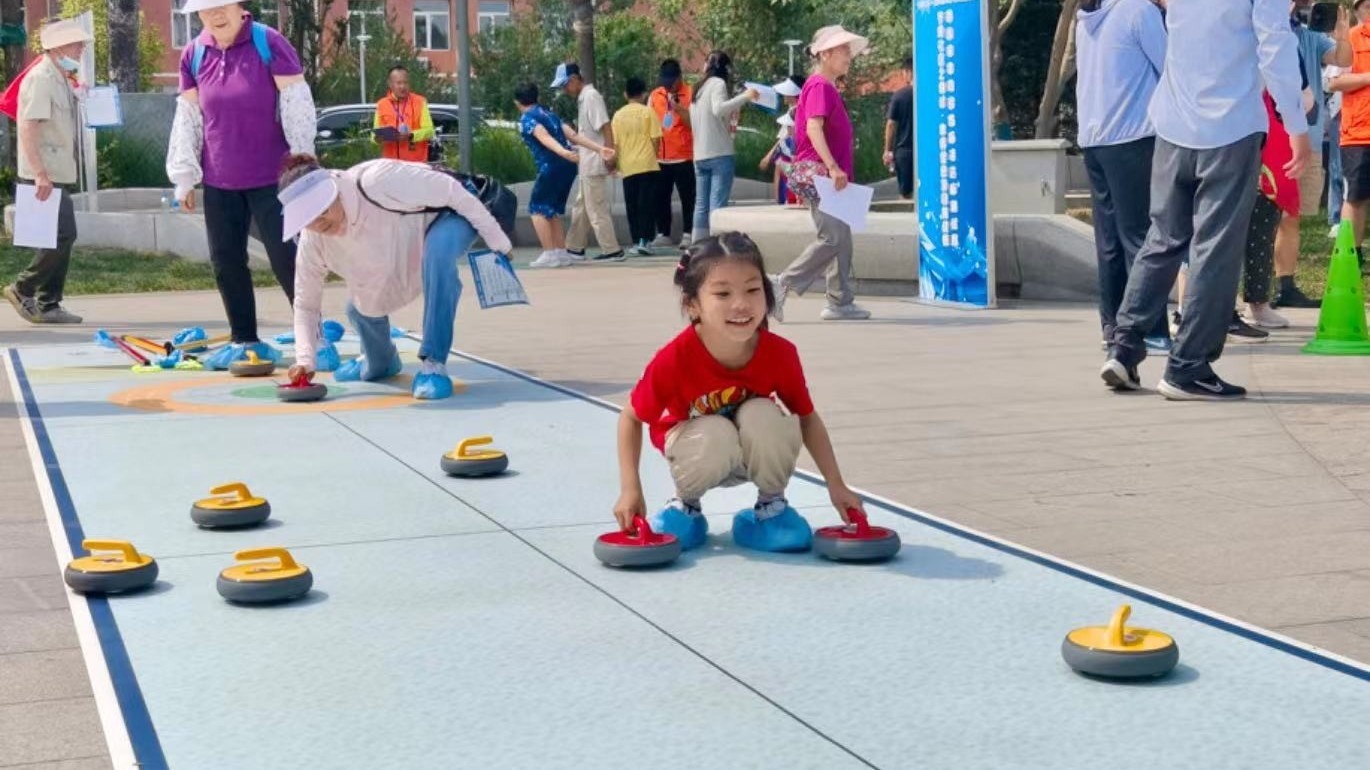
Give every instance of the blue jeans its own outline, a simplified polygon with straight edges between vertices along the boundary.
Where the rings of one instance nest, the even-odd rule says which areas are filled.
[[[423,336],[419,352],[420,358],[445,364],[452,345],[454,324],[458,302],[463,288],[458,269],[459,260],[467,253],[478,234],[468,221],[453,212],[444,212],[428,229],[425,239],[422,266],[424,301]],[[346,311],[361,340],[361,349],[370,366],[383,366],[396,355],[388,316],[372,317],[362,315],[349,300]]]
[[[692,231],[692,239],[697,242],[709,236],[709,221],[711,212],[726,206],[730,197],[735,171],[735,158],[731,156],[723,156],[695,162],[697,193]]]
[[[1334,226],[1340,223],[1345,191],[1345,181],[1343,176],[1340,139],[1341,114],[1339,113],[1328,121],[1326,129],[1328,142],[1327,169],[1328,183],[1328,210],[1329,224]]]

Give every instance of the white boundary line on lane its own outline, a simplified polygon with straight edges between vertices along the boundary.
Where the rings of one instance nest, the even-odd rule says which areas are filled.
[[[72,617],[90,681],[102,729],[113,766],[119,769],[135,770],[138,766],[136,758],[87,600],[64,585]],[[35,480],[42,503],[51,541],[56,555],[57,574],[61,575],[67,563],[73,558],[56,501],[51,479],[47,471],[28,410],[29,405],[10,359],[10,348],[0,349]]]

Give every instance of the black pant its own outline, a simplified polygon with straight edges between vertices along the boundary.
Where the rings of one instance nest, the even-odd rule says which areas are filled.
[[[248,238],[254,224],[268,254],[272,270],[293,306],[296,246],[294,242],[282,243],[282,209],[275,186],[241,190],[226,190],[205,185],[204,190],[204,210],[214,274],[229,322],[233,342],[257,342],[258,337],[254,288],[248,262]]]
[[[631,238],[635,243],[650,242],[656,237],[656,231],[658,187],[662,172],[648,172],[622,178]]]
[[[692,228],[696,198],[696,183],[693,163],[687,161],[678,163],[662,163],[657,193],[656,216],[656,230],[658,234],[670,236],[672,232],[671,202],[673,189],[678,192],[681,203],[681,212],[682,231],[687,232]]]
[[[60,304],[71,259],[73,246],[77,238],[77,229],[72,198],[75,185],[56,185],[52,194],[61,196],[58,213],[57,241],[56,248],[39,250],[27,268],[22,271],[15,282],[16,289],[21,296],[34,298],[40,311],[52,309]],[[28,179],[24,183],[33,184]]]
[[[914,186],[914,153],[912,148],[895,148],[894,153],[894,166],[901,197],[907,199],[912,197]]]
[[[1109,338],[1116,323],[1116,316],[1124,294],[1133,262],[1146,239],[1150,225],[1150,187],[1155,140],[1150,137],[1123,144],[1084,149],[1084,158],[1091,187],[1100,297],[1099,308],[1103,337]],[[1160,318],[1146,336],[1169,337],[1165,313]]]
[[[1271,295],[1271,278],[1273,270],[1274,240],[1283,213],[1279,207],[1262,193],[1258,193],[1256,199],[1247,235],[1246,252],[1243,275],[1243,301],[1250,303],[1269,303]]]

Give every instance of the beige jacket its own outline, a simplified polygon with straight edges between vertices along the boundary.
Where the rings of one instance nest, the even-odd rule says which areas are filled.
[[[18,176],[25,180],[35,180],[40,170],[45,171],[54,184],[73,184],[77,182],[76,138],[78,131],[78,113],[76,99],[65,75],[50,57],[44,56],[43,61],[30,70],[20,85],[18,106],[19,140]],[[27,139],[25,121],[38,121],[38,151],[43,169],[32,168],[22,147]]]

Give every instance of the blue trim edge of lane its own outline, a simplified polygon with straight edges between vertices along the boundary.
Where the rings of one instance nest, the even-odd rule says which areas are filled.
[[[89,595],[84,597],[87,602],[133,750],[140,767],[149,770],[162,770],[168,767],[166,758],[108,599],[102,596]],[[64,532],[72,553],[80,555],[85,536],[52,444],[17,350],[10,349],[10,360],[20,387],[23,405],[34,432],[48,478],[59,512]]]

